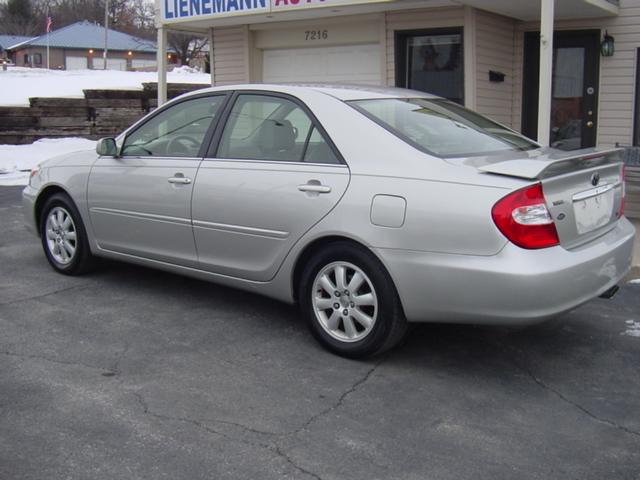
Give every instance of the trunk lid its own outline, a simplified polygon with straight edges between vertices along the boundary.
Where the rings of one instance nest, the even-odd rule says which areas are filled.
[[[451,162],[476,167],[477,171],[491,175],[499,175],[541,182],[548,209],[554,220],[562,246],[566,248],[575,248],[594,239],[610,230],[618,220],[624,194],[622,149],[590,149],[568,152],[548,148],[522,152],[512,152],[502,155],[456,159]]]

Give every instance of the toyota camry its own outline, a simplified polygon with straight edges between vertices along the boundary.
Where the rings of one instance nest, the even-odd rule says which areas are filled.
[[[398,344],[410,322],[446,322],[518,325],[546,320],[602,295],[611,296],[630,267],[634,230],[624,215],[624,171],[619,150],[595,149],[567,152],[542,147],[516,132],[452,102],[417,91],[324,85],[248,85],[211,88],[182,96],[155,110],[117,137],[99,140],[96,151],[83,151],[46,161],[33,171],[23,194],[27,226],[40,237],[49,265],[62,274],[75,275],[88,271],[98,256],[161,269],[255,292],[298,305],[315,338],[330,351],[353,358],[375,354]]]

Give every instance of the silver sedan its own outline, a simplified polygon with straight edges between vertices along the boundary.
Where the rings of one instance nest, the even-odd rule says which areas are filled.
[[[408,90],[329,86],[246,85],[206,89],[176,99],[137,122],[119,137],[99,140],[96,152],[85,151],[49,160],[33,171],[23,194],[27,225],[40,236],[47,260],[61,274],[80,274],[91,268],[95,257],[104,257],[162,269],[247,290],[299,305],[313,335],[329,350],[355,358],[378,353],[400,342],[410,322],[457,322],[495,324],[524,324],[548,319],[601,295],[610,295],[630,268],[634,229],[624,216],[624,171],[618,150],[584,150],[570,153],[543,148],[517,133],[447,100]]]

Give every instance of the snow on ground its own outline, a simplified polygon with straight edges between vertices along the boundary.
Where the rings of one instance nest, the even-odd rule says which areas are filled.
[[[57,70],[35,69],[19,67],[11,67],[6,71],[0,70],[0,106],[29,106],[29,97],[70,97],[83,98],[83,89],[142,89],[142,82],[157,82],[157,72],[135,72],[108,70]],[[201,73],[189,67],[180,67],[167,74],[167,81],[173,83],[195,83],[210,84],[210,75]]]
[[[621,335],[636,337],[640,337],[640,322],[639,322],[632,320],[628,320],[624,323],[626,323],[626,331],[621,333]]]
[[[17,185],[26,185],[28,182],[30,170],[38,164],[52,157],[81,150],[94,149],[96,142],[81,138],[60,138],[58,139],[42,139],[28,145],[0,145],[0,186]]]

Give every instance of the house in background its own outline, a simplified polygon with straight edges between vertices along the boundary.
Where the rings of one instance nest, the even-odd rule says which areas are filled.
[[[11,63],[15,62],[13,58],[10,54],[10,48],[15,45],[22,43],[29,40],[33,38],[29,36],[5,35],[0,35],[0,61],[8,61]]]
[[[17,66],[40,68],[47,68],[47,44],[49,44],[50,68],[71,70],[86,69],[104,69],[103,54],[105,39],[105,31],[104,26],[86,21],[81,21],[40,36],[35,38],[28,38],[21,42],[17,42],[8,48],[11,56]],[[107,69],[120,70],[155,68],[156,64],[156,46],[155,42],[135,37],[112,29],[108,29],[107,40]]]

